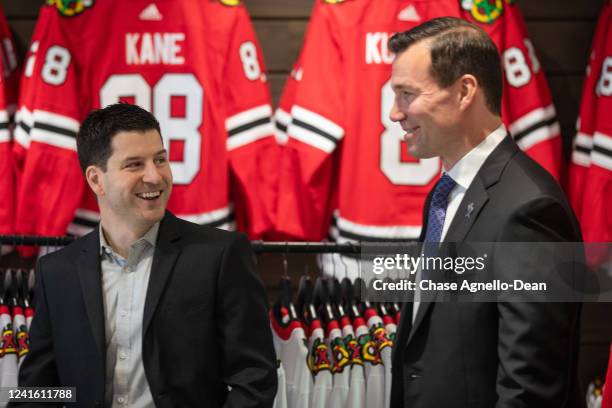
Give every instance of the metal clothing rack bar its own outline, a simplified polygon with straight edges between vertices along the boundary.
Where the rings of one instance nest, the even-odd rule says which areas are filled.
[[[361,250],[361,243],[355,243],[312,242],[269,242],[258,240],[252,242],[252,246],[255,253],[332,253],[359,254]],[[54,237],[42,236],[6,235],[0,235],[0,245],[25,246],[64,246],[69,244],[75,240],[75,237],[63,236]]]

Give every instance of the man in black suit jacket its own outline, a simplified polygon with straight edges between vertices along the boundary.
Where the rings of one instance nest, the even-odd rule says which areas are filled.
[[[430,195],[425,205],[422,241],[442,244],[437,255],[474,256],[469,248],[477,241],[488,251],[490,267],[498,277],[506,280],[521,277],[542,278],[541,269],[550,268],[527,256],[509,256],[506,248],[496,246],[495,242],[581,242],[580,228],[560,188],[548,173],[520,150],[503,125],[501,119],[502,75],[498,50],[485,32],[468,22],[453,18],[439,18],[390,38],[389,47],[396,55],[392,71],[392,86],[396,96],[390,117],[401,124],[410,153],[417,158],[440,156],[445,173]],[[575,402],[576,370],[580,303],[574,302],[543,302],[529,294],[500,293],[499,302],[442,302],[454,294],[422,291],[415,302],[405,304],[393,354],[392,407],[428,408],[433,407],[473,408],[573,407]],[[487,280],[494,275],[451,275],[445,278]],[[563,288],[563,282],[553,280],[553,284]],[[419,271],[421,277],[432,271]],[[444,243],[454,243],[450,249]]]
[[[62,250],[41,258],[37,266],[36,311],[30,333],[30,351],[20,370],[19,386],[76,387],[76,406],[86,408],[107,406],[188,407],[271,407],[277,384],[275,359],[264,290],[254,268],[254,257],[245,235],[202,226],[178,219],[165,209],[172,185],[172,176],[157,121],[150,113],[134,105],[116,104],[90,114],[83,124],[77,139],[79,158],[88,183],[98,197],[101,219],[100,227]]]

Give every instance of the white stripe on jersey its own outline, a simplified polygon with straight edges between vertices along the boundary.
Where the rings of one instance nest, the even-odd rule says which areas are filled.
[[[229,217],[233,212],[233,205],[229,204],[228,206],[207,212],[199,214],[177,214],[178,217],[184,220],[192,222],[198,224],[209,224],[217,222]]]
[[[68,234],[80,237],[85,235],[92,231],[94,227],[93,224],[98,224],[100,220],[100,216],[98,212],[84,209],[77,209],[75,212],[75,219],[69,225],[67,229]],[[85,223],[79,223],[77,219],[81,219],[85,221]]]
[[[225,122],[226,130],[230,131],[241,126],[246,125],[253,122],[272,115],[272,110],[271,106],[266,104],[239,113],[227,118]]]
[[[556,116],[556,111],[553,104],[546,107],[535,109],[519,118],[509,125],[509,132],[515,137],[532,127],[542,123],[542,126],[537,128],[520,138],[517,143],[522,150],[527,150],[542,141],[556,137],[560,135],[560,129],[558,120],[549,125],[543,124]]]
[[[75,212],[75,216],[81,218],[85,219],[85,220],[97,223],[100,221],[100,216],[99,212],[83,209],[78,208]]]
[[[267,122],[269,123],[259,125],[250,129],[243,131],[232,136],[228,138],[227,145],[227,149],[231,151],[232,150],[237,148],[254,142],[269,136],[274,135],[274,126],[271,122]]]
[[[34,110],[33,115],[33,121],[34,125],[30,132],[31,140],[51,145],[62,148],[76,151],[76,134],[79,129],[79,122],[71,118],[42,110]],[[56,128],[56,130],[46,128],[48,127]]]
[[[73,222],[72,222],[68,225],[67,229],[67,233],[71,235],[73,235],[77,237],[81,237],[88,234],[89,233],[93,230],[93,227],[83,225]]]
[[[512,134],[516,134],[520,133],[524,131],[535,124],[551,119],[557,114],[554,107],[551,103],[549,106],[535,109],[528,113],[517,119],[509,126],[509,130]]]
[[[0,110],[0,123],[3,122],[8,122],[9,120],[9,114],[7,110]]]
[[[577,150],[577,148],[581,148],[585,150],[591,151],[593,147],[593,139],[591,135],[586,134],[582,132],[578,132],[575,138],[574,143],[574,148],[572,152],[572,161],[574,164],[581,165],[586,167],[590,166],[591,160],[590,153],[587,153],[581,150]]]
[[[33,125],[33,117],[32,112],[25,107],[21,107],[17,112],[15,117],[16,125],[14,132],[14,140],[26,149],[29,148],[30,142],[30,137],[29,133]]]
[[[335,123],[324,117],[316,113],[296,105],[292,107],[291,114],[292,120],[287,132],[288,136],[319,149],[327,153],[331,153],[335,148],[337,144],[344,136],[344,129]]]
[[[415,239],[419,237],[421,230],[421,226],[407,226],[403,225],[397,226],[384,226],[368,225],[356,223],[340,216],[337,210],[334,215],[339,229],[339,235],[342,236],[342,231],[366,237],[388,239]]]
[[[228,133],[227,146],[228,151],[245,145],[274,134],[274,126],[271,121],[272,109],[270,105],[262,105],[257,107],[247,110],[232,116],[226,120],[225,125]],[[244,126],[243,130],[239,129]]]
[[[593,149],[591,153],[592,163],[598,166],[606,169],[612,171],[612,137],[603,133],[599,132],[595,132],[593,138]]]
[[[236,224],[233,220],[232,222],[227,222],[215,227],[216,228],[229,231],[235,231],[236,229]]]
[[[280,108],[278,108],[275,113],[274,119],[276,125],[275,134],[277,143],[282,145],[286,144],[288,140],[288,136],[286,130],[289,126],[291,121],[291,117],[289,113]],[[279,126],[279,125],[285,129],[283,131]]]
[[[7,111],[5,110],[0,110],[0,123],[4,124],[6,128],[4,129],[0,129],[0,143],[5,142],[9,142],[10,140],[10,133],[8,129],[9,115]]]
[[[544,126],[533,131],[523,137],[517,141],[518,146],[524,151],[529,149],[541,142],[545,140],[551,139],[560,136],[560,124],[556,121],[549,126]]]

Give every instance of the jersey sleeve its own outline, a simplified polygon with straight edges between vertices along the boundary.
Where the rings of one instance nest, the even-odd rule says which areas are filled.
[[[606,4],[600,13],[591,49],[589,61],[584,80],[576,135],[574,139],[569,169],[568,192],[570,201],[579,219],[582,219],[583,203],[585,201],[584,188],[588,180],[588,171],[591,161],[591,152],[593,148],[593,136],[597,114],[597,98],[596,89],[604,58],[604,42],[610,18],[611,6]]]
[[[595,90],[596,102],[596,117],[592,140],[592,149],[590,155],[590,165],[583,192],[584,198],[581,221],[585,242],[612,242],[612,216],[610,212],[610,203],[612,199],[612,118],[610,114],[612,110],[612,33],[607,30],[602,50],[602,57],[601,68],[598,76]]]
[[[284,147],[281,169],[277,222],[277,230],[284,235],[305,240],[319,240],[325,238],[329,224],[334,196],[333,186],[336,170],[334,159],[345,133],[345,107],[343,103],[342,80],[342,57],[329,6],[321,5],[315,8],[308,27],[299,62],[294,68],[294,75],[288,82],[287,98],[292,98],[294,102],[285,104],[287,110],[290,104],[290,122],[287,128],[288,139]]]
[[[13,39],[4,14],[0,8],[0,50],[2,54],[0,76],[0,234],[12,234],[14,217],[15,185],[12,149],[12,137],[10,129],[11,118],[15,110],[17,95],[18,76],[17,61]]]
[[[543,68],[537,56],[535,48],[529,38],[526,25],[516,3],[504,4],[503,14],[493,22],[479,24],[491,35],[501,54],[504,75],[502,105],[502,118],[518,145],[532,158],[545,168],[557,181],[561,182],[563,169],[562,142],[556,112]],[[470,21],[476,22],[471,15]]]
[[[48,8],[43,8],[41,12],[48,19],[32,57],[31,75],[28,79],[32,93],[29,100],[31,104],[29,113],[32,125],[29,130],[29,145],[23,165],[18,194],[16,229],[19,234],[53,235],[64,235],[84,192],[84,180],[78,162],[76,151],[76,137],[79,127],[79,122],[88,108],[79,96],[78,71],[65,26],[62,25],[61,16]]]
[[[236,8],[236,17],[224,75],[225,78],[231,78],[225,85],[226,115],[225,126],[227,133],[227,148],[231,172],[231,192],[235,205],[236,220],[239,229],[247,232],[251,238],[259,238],[272,229],[277,186],[277,164],[279,151],[274,136],[271,101],[262,53],[245,6],[241,5]]]

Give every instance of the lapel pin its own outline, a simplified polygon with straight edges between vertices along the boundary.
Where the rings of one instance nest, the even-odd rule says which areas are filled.
[[[471,215],[474,210],[474,203],[472,202],[470,202],[467,207],[467,211],[466,212],[465,217],[469,219]]]

